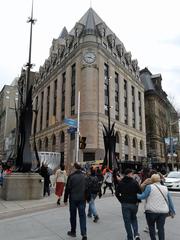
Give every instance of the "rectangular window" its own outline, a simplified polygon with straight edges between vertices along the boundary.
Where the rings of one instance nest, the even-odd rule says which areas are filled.
[[[128,124],[128,93],[127,86],[127,82],[124,78],[124,120],[125,124]]]
[[[109,112],[109,107],[108,109],[109,105],[109,67],[105,62],[104,67],[104,100],[105,98],[104,102],[105,114],[106,115],[108,116]]]
[[[50,99],[50,86],[48,86],[47,91],[47,106],[46,119],[46,127],[50,126],[49,125],[49,113]]]
[[[43,108],[44,96],[44,92],[41,92],[41,102],[40,115],[40,130],[42,130],[43,116]]]
[[[62,75],[62,91],[61,106],[61,119],[64,120],[65,114],[65,92],[66,78],[66,73],[65,71]]]
[[[74,115],[75,113],[75,89],[76,75],[76,65],[74,65],[76,64],[72,65],[71,69],[72,73],[71,80],[71,115]]]
[[[119,75],[116,71],[115,73],[115,119],[118,120],[119,120]]]
[[[95,153],[93,152],[84,152],[83,155],[83,161],[94,161],[95,159]]]
[[[55,80],[54,85],[54,101],[53,110],[53,114],[56,118],[56,113],[57,109],[56,111],[57,107],[57,80]]]
[[[141,92],[138,92],[138,99],[139,113],[139,129],[142,130],[142,114],[141,101]]]

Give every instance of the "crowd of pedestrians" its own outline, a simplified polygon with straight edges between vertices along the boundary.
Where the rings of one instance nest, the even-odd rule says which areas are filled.
[[[81,230],[82,240],[87,240],[86,214],[85,209],[88,202],[87,217],[92,218],[95,223],[99,221],[100,217],[96,208],[95,201],[97,197],[101,198],[103,189],[103,194],[105,194],[108,187],[113,196],[114,192],[121,205],[122,215],[127,236],[127,240],[140,240],[141,238],[139,232],[137,214],[139,205],[141,200],[145,199],[145,217],[147,224],[146,230],[149,234],[151,240],[156,240],[156,234],[159,240],[165,240],[165,231],[164,229],[166,217],[168,216],[175,217],[175,211],[172,200],[167,188],[163,183],[164,180],[162,175],[155,170],[151,170],[147,168],[143,169],[139,174],[134,174],[133,169],[126,169],[123,175],[116,169],[112,170],[106,168],[101,172],[100,168],[94,169],[93,167],[87,172],[82,170],[79,164],[76,163],[74,166],[76,170],[68,177],[64,198],[65,205],[67,202],[68,195],[69,197],[70,224],[71,228],[67,234],[72,237],[76,236],[76,210],[79,214],[80,230]]]
[[[127,238],[126,240],[142,240],[139,232],[137,215],[139,205],[143,199],[144,201],[145,219],[147,226],[144,231],[148,232],[151,240],[157,240],[156,236],[160,240],[165,240],[165,221],[168,216],[174,218],[175,214],[175,209],[169,192],[167,188],[164,184],[164,179],[163,175],[155,170],[145,168],[136,175],[132,169],[126,169],[123,174],[117,169],[112,170],[107,167],[102,168],[90,166],[87,168],[82,168],[80,164],[76,163],[72,167],[70,174],[67,174],[64,165],[60,165],[54,173],[53,183],[51,177],[52,173],[46,164],[42,164],[39,173],[44,179],[44,196],[51,194],[51,189],[54,188],[54,193],[57,197],[57,206],[60,206],[63,194],[65,195],[63,201],[66,206],[69,200],[70,225],[70,229],[67,233],[67,236],[76,237],[77,219],[77,211],[79,216],[80,230],[83,240],[87,240],[87,232],[86,217],[90,218],[95,224],[99,221],[101,217],[96,206],[96,201],[97,197],[101,198],[106,192],[108,187],[112,195],[115,195],[120,204]],[[4,169],[0,166],[0,184],[3,185],[3,179],[5,174],[9,174],[13,171],[10,168]]]

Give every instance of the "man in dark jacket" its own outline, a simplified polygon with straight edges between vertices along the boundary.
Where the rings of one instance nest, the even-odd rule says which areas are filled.
[[[125,170],[125,175],[122,180],[118,183],[116,190],[116,196],[121,203],[122,209],[122,213],[125,227],[127,234],[127,240],[140,240],[139,234],[138,231],[138,227],[137,216],[136,216],[138,209],[138,204],[137,193],[140,193],[141,191],[140,187],[136,180],[133,179],[133,172],[130,168]],[[133,228],[133,233],[132,231]]]
[[[68,231],[68,235],[72,237],[76,237],[76,215],[78,209],[79,217],[80,227],[82,238],[82,240],[87,240],[86,220],[86,212],[85,214],[86,201],[85,197],[86,191],[86,178],[82,171],[81,170],[81,166],[77,163],[74,164],[75,171],[71,174],[69,175],[66,186],[64,197],[64,203],[67,204],[68,196],[69,198],[69,205],[70,217],[71,231]]]

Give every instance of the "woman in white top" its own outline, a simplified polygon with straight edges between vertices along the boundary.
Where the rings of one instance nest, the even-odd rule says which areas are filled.
[[[155,224],[156,224],[158,231],[158,236],[159,240],[165,240],[165,234],[164,227],[166,218],[169,212],[170,214],[171,212],[171,217],[174,217],[175,213],[175,212],[172,200],[170,195],[166,186],[160,184],[161,179],[159,174],[153,174],[151,177],[151,184],[147,185],[143,193],[141,194],[137,194],[137,198],[141,200],[146,199],[145,204],[145,209],[146,219],[148,224],[150,236],[151,240],[156,240],[155,231]]]
[[[57,203],[57,205],[60,205],[60,201],[63,194],[65,183],[66,185],[67,180],[67,176],[64,165],[61,165],[60,169],[57,170],[55,174],[55,193],[58,198]]]

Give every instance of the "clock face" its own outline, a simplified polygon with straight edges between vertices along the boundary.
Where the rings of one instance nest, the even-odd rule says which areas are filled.
[[[89,64],[93,63],[95,61],[96,57],[96,55],[92,52],[86,52],[84,55],[84,61]]]

